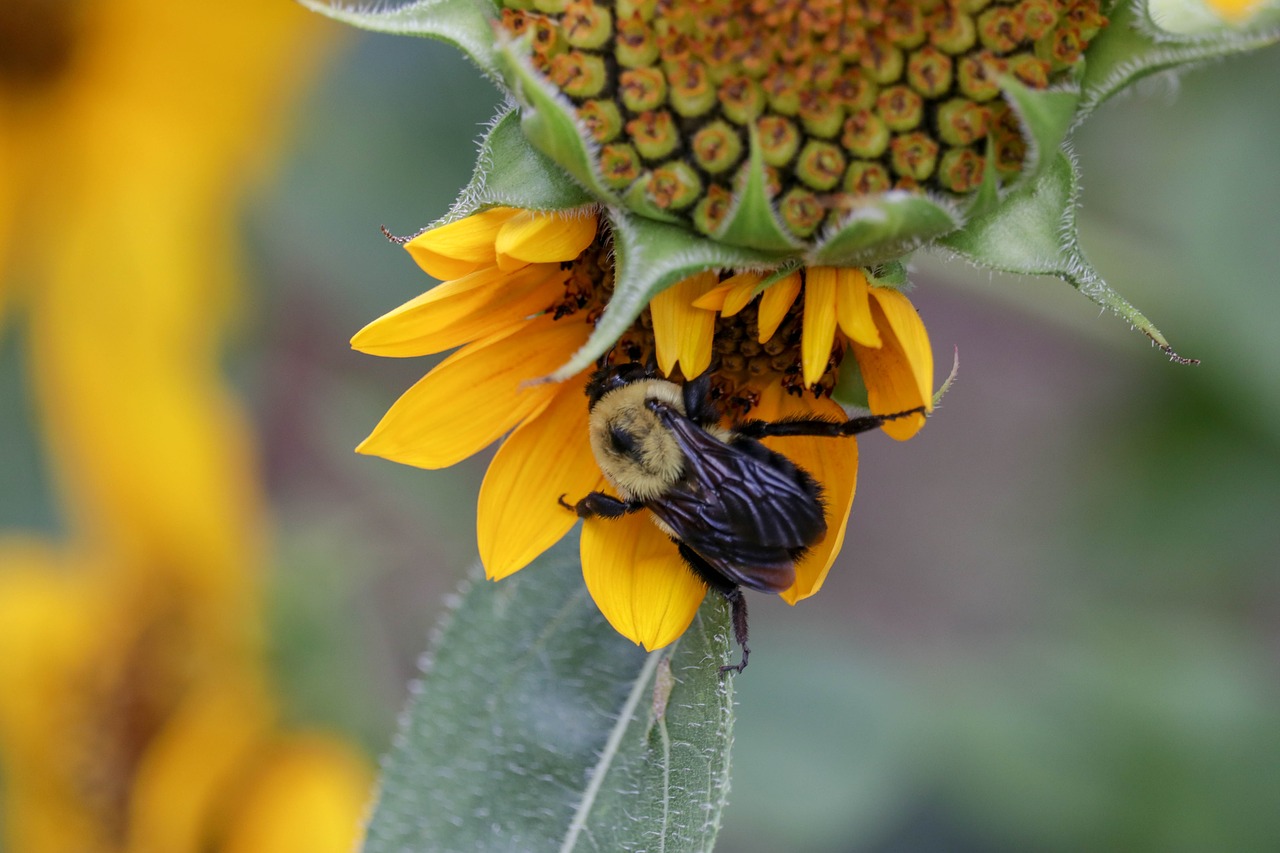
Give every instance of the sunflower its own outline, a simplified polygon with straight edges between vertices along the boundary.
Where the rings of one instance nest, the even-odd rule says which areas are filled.
[[[592,208],[554,213],[496,207],[420,234],[405,245],[422,270],[445,282],[370,323],[351,340],[356,350],[384,356],[421,356],[458,348],[394,403],[357,451],[424,468],[451,466],[508,434],[487,470],[478,498],[478,550],[487,576],[496,581],[522,569],[567,533],[577,520],[556,499],[609,490],[589,447],[585,371],[561,383],[541,382],[585,344],[613,289],[608,223]],[[713,395],[727,418],[847,417],[831,396],[842,369],[860,369],[873,413],[889,413],[930,405],[932,354],[921,318],[901,292],[873,281],[864,270],[815,267],[780,275],[770,271],[694,274],[659,293],[605,356],[611,362],[655,360],[664,375],[691,378],[711,369]],[[684,564],[672,542],[644,517],[633,515],[618,519],[585,521],[580,552],[586,586],[604,615],[618,632],[649,649],[664,647],[685,632],[707,589]],[[818,592],[842,543],[856,485],[857,445],[807,436],[765,440],[811,473],[824,486],[830,534],[798,563],[795,583],[780,596],[791,604]],[[906,440],[923,425],[923,414],[885,424],[885,432]]]
[[[372,783],[368,764],[355,748],[326,733],[286,731],[258,649],[215,647],[200,606],[159,579],[87,548],[59,546],[15,535],[0,540],[0,757],[0,767],[6,780],[5,849],[94,853],[128,850],[321,851],[350,849]],[[236,614],[250,624],[255,614],[247,608]],[[308,767],[305,781],[293,768]]]
[[[38,425],[66,529],[57,541],[0,530],[0,776],[5,780],[0,846],[9,851],[351,850],[373,775],[362,755],[337,737],[287,729],[266,663],[262,585],[264,505],[247,419],[223,378],[221,343],[239,292],[236,202],[257,166],[275,150],[286,108],[320,57],[321,35],[305,15],[287,5],[230,0],[215,8],[157,0],[15,0],[0,15],[0,302],[20,335]],[[33,229],[56,220],[58,239],[32,239]]]

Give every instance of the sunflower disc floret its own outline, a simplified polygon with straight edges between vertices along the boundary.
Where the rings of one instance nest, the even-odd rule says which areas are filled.
[[[502,0],[501,23],[511,35],[528,38],[534,68],[564,94],[598,146],[598,168],[607,186],[714,236],[756,152],[763,161],[768,195],[789,233],[807,239],[851,209],[859,197],[895,189],[924,189],[956,197],[977,191],[994,165],[998,183],[1021,171],[1028,153],[1018,118],[1000,94],[1004,79],[1038,90],[1064,78],[1081,59],[1090,39],[1107,23],[1096,0],[570,0]]]

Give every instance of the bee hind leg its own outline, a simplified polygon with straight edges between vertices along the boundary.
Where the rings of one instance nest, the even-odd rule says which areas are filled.
[[[638,511],[644,507],[643,502],[633,501],[624,501],[601,492],[591,492],[574,504],[566,502],[564,493],[558,498],[558,502],[562,507],[574,511],[581,518],[585,519],[594,517],[615,518]]]
[[[733,627],[735,640],[741,650],[741,660],[736,664],[723,665],[719,668],[721,673],[733,672],[740,673],[746,668],[750,652],[748,641],[748,617],[745,597],[740,587],[735,586],[732,590],[722,593],[730,605],[731,609],[731,619]]]
[[[741,587],[721,574],[696,552],[683,542],[673,538],[680,554],[692,571],[712,589],[722,595],[731,607],[731,618],[735,641],[742,650],[741,660],[736,664],[720,666],[721,674],[731,671],[741,673],[746,668],[750,652],[748,644],[748,618],[746,602]]]

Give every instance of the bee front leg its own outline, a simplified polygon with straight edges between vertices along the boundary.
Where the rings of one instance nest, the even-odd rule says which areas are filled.
[[[575,512],[581,518],[585,519],[594,517],[617,518],[644,508],[644,503],[636,501],[624,501],[600,492],[591,492],[575,504],[567,503],[563,494],[558,499],[559,504],[565,508]]]
[[[829,420],[819,417],[785,419],[773,422],[758,420],[745,421],[733,429],[737,434],[755,439],[785,436],[843,437],[855,435],[875,429],[887,422],[916,414],[927,414],[924,406],[890,414],[856,417],[843,422]]]

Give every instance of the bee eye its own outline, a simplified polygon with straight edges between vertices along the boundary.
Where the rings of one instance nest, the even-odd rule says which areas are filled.
[[[629,456],[634,454],[636,447],[636,442],[634,437],[628,432],[615,426],[610,428],[609,433],[610,442],[614,451],[621,455]]]

